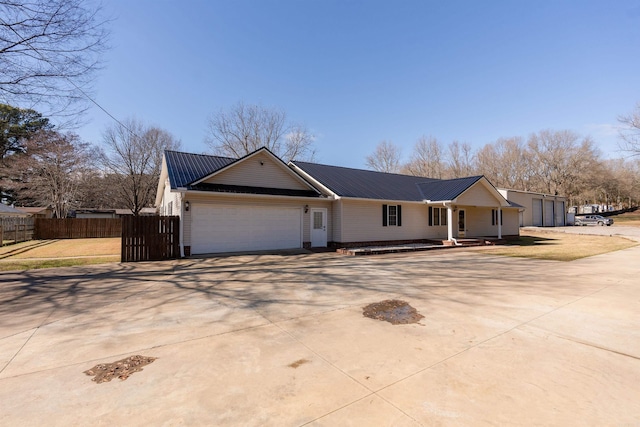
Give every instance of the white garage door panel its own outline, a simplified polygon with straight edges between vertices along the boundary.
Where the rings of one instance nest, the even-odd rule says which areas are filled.
[[[301,213],[299,208],[264,207],[260,206],[216,206],[193,204],[192,209],[192,218],[191,231],[192,237],[191,252],[195,254],[261,250],[301,248]]]

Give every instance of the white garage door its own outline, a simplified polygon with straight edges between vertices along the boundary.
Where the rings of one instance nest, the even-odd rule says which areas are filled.
[[[191,234],[191,254],[229,252],[300,248],[302,244],[301,231],[301,208],[268,207],[258,206],[238,206],[232,205],[218,206],[199,204],[194,203],[191,208],[192,213]]]
[[[542,199],[533,199],[532,202],[532,225],[535,226],[542,226]]]
[[[544,222],[543,226],[554,226],[554,201],[552,200],[545,200],[544,203],[544,216],[543,214]]]

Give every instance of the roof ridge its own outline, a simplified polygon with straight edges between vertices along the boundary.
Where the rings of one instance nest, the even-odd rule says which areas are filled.
[[[320,163],[299,161],[292,160],[291,163],[298,164],[305,164],[344,169],[356,171],[375,173],[380,174],[397,176],[415,178],[420,178],[437,181],[442,181],[442,179],[426,177],[424,177],[417,175],[413,175],[398,173],[385,172],[359,168],[332,165]]]
[[[193,156],[198,156],[202,157],[215,158],[233,160],[238,160],[239,158],[220,156],[211,154],[197,153],[193,153],[175,150],[165,150],[165,153],[169,152],[172,153],[188,155]]]

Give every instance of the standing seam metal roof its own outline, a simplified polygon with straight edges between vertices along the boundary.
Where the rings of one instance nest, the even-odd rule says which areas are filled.
[[[291,162],[339,196],[369,199],[411,201],[417,201],[432,200],[437,201],[454,199],[483,177],[477,176],[445,180],[364,170],[302,162]]]
[[[233,158],[188,153],[166,150],[165,157],[167,164],[168,175],[172,189],[184,187],[195,181],[213,173],[218,170],[238,160]]]

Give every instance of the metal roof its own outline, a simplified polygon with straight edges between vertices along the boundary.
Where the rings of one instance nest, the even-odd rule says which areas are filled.
[[[482,178],[482,176],[443,180],[407,175],[387,173],[358,169],[304,162],[290,162],[296,167],[300,169],[338,196],[368,199],[408,201],[421,202],[425,200],[441,201],[454,199]],[[214,185],[202,183],[191,185],[195,182],[239,160],[231,158],[207,155],[186,153],[167,150],[165,154],[168,174],[172,189],[181,188],[189,188],[195,190],[265,194],[292,195],[291,190],[275,193],[270,189],[262,188]],[[311,196],[308,191],[299,191],[294,195]]]
[[[418,184],[418,187],[423,196],[423,200],[440,201],[446,201],[453,200],[459,196],[470,187],[481,179],[482,179],[482,176],[474,176],[470,177],[460,178],[455,179],[441,180]]]
[[[337,195],[343,197],[349,197],[370,199],[416,201],[425,200],[416,184],[438,181],[434,179],[421,177],[364,170],[296,161],[292,163]]]
[[[199,154],[195,154],[166,150],[165,157],[167,164],[167,170],[172,190],[173,189],[186,187],[189,184],[214,172],[238,160],[231,158]]]
[[[477,176],[445,180],[398,174],[387,173],[365,170],[325,165],[303,162],[291,162],[296,166],[315,179],[338,196],[370,199],[416,201],[432,200],[436,201],[453,200],[483,177]]]

